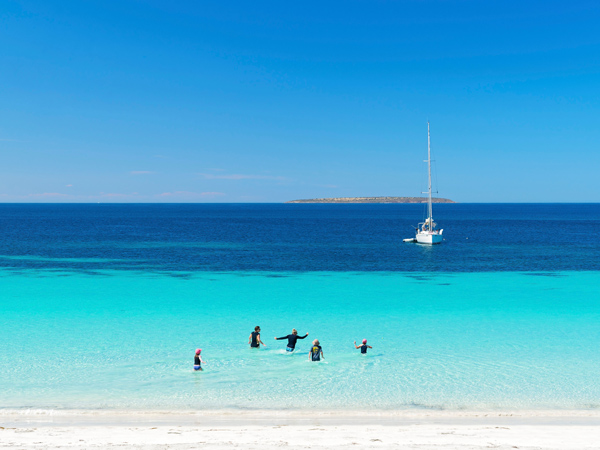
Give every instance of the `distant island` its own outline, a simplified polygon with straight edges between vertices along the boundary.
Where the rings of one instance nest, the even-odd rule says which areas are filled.
[[[327,198],[305,199],[295,200],[284,202],[287,203],[427,203],[427,197],[341,197],[339,198]],[[443,198],[432,198],[433,203],[457,203],[451,200]]]

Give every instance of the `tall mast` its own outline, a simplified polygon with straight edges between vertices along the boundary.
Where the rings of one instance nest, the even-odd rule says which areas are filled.
[[[428,208],[429,222],[430,220],[429,227],[430,232],[433,228],[432,207],[432,192],[431,169],[431,162],[430,139],[430,126],[428,120],[428,179]]]

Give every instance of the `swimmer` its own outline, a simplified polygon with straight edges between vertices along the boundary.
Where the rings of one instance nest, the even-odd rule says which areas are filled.
[[[313,345],[311,348],[308,355],[309,359],[309,361],[320,361],[322,357],[324,359],[323,351],[319,341],[320,340],[316,339],[313,341]]]
[[[288,339],[288,342],[286,350],[288,352],[292,352],[295,350],[295,346],[298,339],[305,339],[308,335],[310,333],[307,333],[303,336],[298,336],[298,333],[296,329],[292,329],[292,334],[282,337],[279,338],[275,337],[275,340],[281,340]]]
[[[260,330],[261,332],[260,326],[256,326],[254,331],[250,334],[249,339],[249,343],[251,348],[259,348],[261,344],[265,346],[266,348],[266,345],[261,341],[260,334]]]
[[[194,370],[197,371],[201,371],[203,370],[201,366],[201,364],[205,364],[206,362],[202,360],[201,355],[200,357],[201,349],[196,349],[194,360]]]
[[[361,350],[361,354],[366,354],[367,352],[367,348],[372,348],[371,346],[367,345],[367,339],[363,339],[362,344],[361,346],[357,346],[356,343],[356,341],[354,341],[355,348],[358,349],[360,348]]]

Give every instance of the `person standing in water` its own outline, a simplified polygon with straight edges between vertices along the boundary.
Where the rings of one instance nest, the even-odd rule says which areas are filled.
[[[202,363],[206,364],[205,363],[205,361],[203,361],[200,355],[201,351],[201,349],[196,349],[194,360],[194,370],[197,371],[201,371],[203,370],[201,366]]]
[[[286,350],[288,352],[292,352],[295,350],[295,346],[298,339],[305,339],[308,335],[310,333],[307,333],[303,336],[298,336],[298,333],[296,329],[292,329],[292,334],[282,337],[278,337],[280,338],[275,337],[275,340],[283,340],[287,338],[288,342]]]
[[[319,361],[324,357],[322,348],[318,339],[313,340],[313,345],[309,353],[309,361]]]
[[[372,348],[371,346],[367,345],[367,339],[363,339],[362,344],[361,346],[357,346],[356,343],[356,341],[354,341],[355,348],[361,350],[361,354],[366,354],[367,352],[367,348]]]
[[[261,344],[265,346],[266,348],[266,345],[261,341],[260,334],[260,330],[261,332],[260,326],[256,326],[254,331],[250,334],[249,339],[249,343],[251,348],[259,348]]]

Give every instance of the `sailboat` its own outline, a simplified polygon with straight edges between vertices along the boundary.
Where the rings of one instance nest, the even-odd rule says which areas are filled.
[[[429,244],[429,245],[441,243],[443,239],[442,234],[444,229],[437,230],[436,228],[437,224],[433,221],[432,206],[432,191],[431,168],[431,158],[430,135],[430,127],[428,121],[428,160],[424,161],[428,163],[428,192],[427,219],[423,222],[418,224],[416,231],[416,242],[422,244]]]

